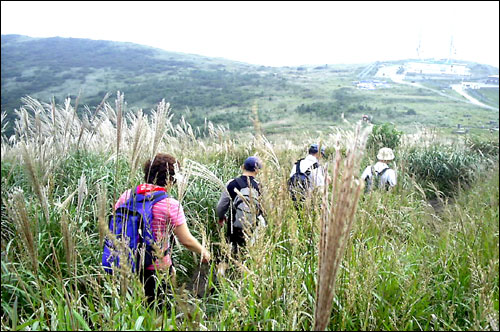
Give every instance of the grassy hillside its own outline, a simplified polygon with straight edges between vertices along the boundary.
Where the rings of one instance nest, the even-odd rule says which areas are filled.
[[[63,104],[66,97],[71,96],[73,105],[76,105],[76,96],[80,94],[79,113],[85,112],[83,105],[88,105],[92,112],[107,93],[124,92],[128,102],[127,110],[135,114],[140,108],[148,112],[163,98],[170,103],[176,122],[183,116],[194,126],[203,126],[206,119],[236,131],[248,132],[253,130],[253,121],[257,115],[265,134],[274,135],[323,130],[329,126],[344,126],[343,118],[353,122],[359,120],[362,114],[369,114],[375,123],[393,122],[410,133],[418,125],[438,127],[449,135],[459,124],[472,130],[487,130],[489,121],[498,115],[498,94],[480,91],[482,102],[497,107],[494,111],[474,106],[450,91],[449,98],[431,91],[390,82],[390,87],[374,90],[360,90],[352,83],[361,79],[371,79],[383,63],[352,65],[326,65],[291,67],[273,67],[257,66],[233,61],[165,51],[135,44],[72,38],[32,38],[16,35],[1,35],[1,106],[12,126],[13,111],[22,105],[21,97],[29,95],[49,104],[55,96],[55,104]],[[475,80],[497,73],[499,69],[469,62]],[[427,85],[440,90],[455,82],[427,81]],[[7,132],[11,134],[14,128],[7,126]],[[403,63],[399,61],[385,64]]]
[[[72,106],[53,108],[32,99],[27,100],[15,139],[8,141],[2,131],[1,206],[2,219],[1,330],[388,330],[392,331],[437,330],[499,330],[499,204],[498,141],[470,140],[457,135],[451,140],[431,130],[420,131],[414,136],[405,135],[395,148],[398,185],[389,192],[375,191],[368,195],[355,196],[363,185],[358,180],[363,166],[373,160],[376,149],[370,146],[370,127],[340,129],[332,127],[322,135],[298,133],[296,143],[289,140],[271,141],[260,135],[235,140],[229,131],[208,123],[204,137],[196,137],[189,123],[177,126],[169,120],[167,104],[160,103],[151,117],[128,118],[127,124],[121,122],[124,101],[121,95],[98,111],[91,126],[81,119]],[[194,288],[200,258],[178,244],[172,252],[178,274],[175,282],[164,272],[157,275],[172,284],[165,297],[169,306],[148,308],[139,278],[125,269],[108,276],[101,267],[102,245],[111,208],[121,192],[141,182],[141,163],[157,152],[171,153],[181,161],[183,178],[169,194],[182,202],[190,231],[216,256],[227,262],[226,273],[215,278],[216,262],[212,261],[208,268],[207,292],[198,296]],[[257,176],[262,185],[262,203],[268,226],[255,232],[239,259],[230,259],[230,250],[217,223],[214,210],[224,184],[240,172],[239,167],[248,155],[261,156],[264,166]],[[324,162],[332,180],[325,189],[316,191],[301,212],[295,209],[288,193],[286,180],[293,162],[304,155],[308,143],[320,140],[328,147]],[[27,113],[31,108],[37,116]]]
[[[10,113],[15,108],[19,108],[22,96],[29,95],[50,102],[54,95],[57,103],[62,103],[67,96],[75,98],[81,90],[80,104],[98,105],[107,92],[123,91],[127,96],[130,110],[141,108],[148,110],[163,98],[170,102],[175,110],[179,111],[189,107],[195,112],[203,113],[216,107],[225,108],[233,106],[243,107],[264,91],[270,91],[272,86],[286,87],[285,83],[278,85],[278,80],[271,75],[263,74],[254,69],[249,71],[250,66],[222,60],[205,58],[193,55],[172,53],[132,44],[82,39],[51,38],[36,39],[10,35],[2,37],[2,108]]]
[[[483,88],[477,90],[469,89],[468,92],[469,94],[478,100],[484,103],[498,108],[499,104],[499,88]]]

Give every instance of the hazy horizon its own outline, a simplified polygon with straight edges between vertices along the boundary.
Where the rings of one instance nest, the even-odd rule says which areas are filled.
[[[2,1],[2,35],[17,34],[36,38],[59,37],[128,42],[157,48],[167,51],[219,58],[251,64],[276,67],[330,64],[362,64],[377,61],[391,61],[407,59],[428,58],[463,60],[499,67],[499,2],[493,2],[256,2],[59,2]]]

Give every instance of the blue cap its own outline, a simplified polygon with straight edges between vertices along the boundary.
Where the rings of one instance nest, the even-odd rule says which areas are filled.
[[[309,152],[310,154],[314,154],[318,153],[319,149],[319,145],[317,144],[311,144],[310,149],[309,147]],[[321,148],[321,153],[324,157],[325,155],[325,148],[323,145]]]
[[[254,156],[251,156],[246,159],[243,165],[243,166],[245,170],[253,172],[254,171],[257,169],[261,169],[262,168],[262,164],[259,158]]]

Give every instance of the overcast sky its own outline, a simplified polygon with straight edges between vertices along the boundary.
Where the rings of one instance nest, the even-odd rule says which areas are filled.
[[[121,2],[1,1],[1,34],[19,34],[34,37],[68,37],[131,42],[155,47],[170,51],[196,54],[270,66],[294,66],[312,64],[364,63],[377,61],[417,58],[417,48],[420,42],[420,54],[425,58],[447,58],[450,53],[450,43],[453,39],[455,59],[473,61],[499,67],[499,1],[391,2],[200,2],[170,2],[127,1]]]

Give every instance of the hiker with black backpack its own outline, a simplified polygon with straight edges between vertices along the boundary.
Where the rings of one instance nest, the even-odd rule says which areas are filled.
[[[115,204],[115,213],[110,216],[108,235],[105,241],[102,259],[102,265],[109,274],[122,263],[118,256],[127,257],[132,271],[138,273],[144,285],[144,290],[150,304],[157,298],[155,291],[157,284],[156,273],[170,273],[171,277],[176,275],[172,264],[171,249],[174,234],[180,243],[193,252],[201,254],[201,261],[207,263],[210,259],[210,254],[189,231],[183,209],[179,201],[167,194],[176,182],[176,170],[180,169],[180,164],[172,155],[158,153],[152,161],[148,160],[143,166],[145,183],[124,192]],[[128,245],[127,253],[120,253],[118,248],[124,248],[121,239]],[[163,281],[157,288],[166,291],[166,285]]]
[[[382,147],[378,152],[377,156],[378,162],[373,165],[367,166],[361,175],[361,179],[365,181],[365,193],[369,193],[373,188],[382,188],[388,190],[396,185],[397,181],[397,177],[395,171],[388,165],[395,157],[392,149],[386,147]]]
[[[257,156],[252,156],[247,158],[242,166],[242,175],[231,180],[226,183],[226,190],[223,191],[217,205],[216,209],[219,225],[223,226],[227,222],[226,237],[227,241],[231,244],[232,253],[236,255],[239,246],[245,246],[246,242],[246,237],[250,236],[251,231],[259,225],[266,225],[262,215],[262,210],[259,202],[260,190],[260,184],[255,178],[259,171],[263,166],[261,161]]]
[[[299,203],[304,202],[306,198],[310,195],[315,188],[323,187],[325,184],[325,177],[326,175],[323,167],[320,163],[320,161],[325,155],[325,148],[323,145],[320,150],[319,144],[311,144],[309,148],[307,156],[296,161],[293,166],[288,181],[288,188],[291,196],[296,208],[299,209]]]

